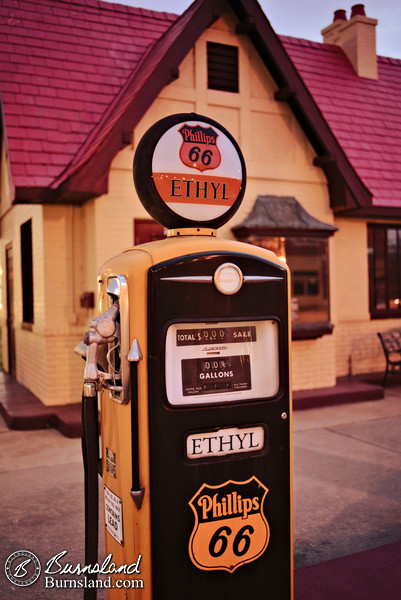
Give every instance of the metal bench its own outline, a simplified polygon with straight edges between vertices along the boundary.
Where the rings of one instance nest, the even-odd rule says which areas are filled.
[[[382,384],[384,387],[388,373],[396,373],[401,374],[401,329],[388,330],[390,331],[377,334],[381,342],[386,359],[386,369]]]

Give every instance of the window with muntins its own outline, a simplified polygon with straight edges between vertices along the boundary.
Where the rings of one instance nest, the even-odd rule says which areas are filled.
[[[287,263],[291,273],[291,305],[292,335],[293,339],[311,339],[332,333],[333,327],[330,318],[329,257],[329,247],[328,238],[338,230],[335,225],[323,222],[310,215],[293,196],[259,195],[251,211],[243,222],[233,227],[232,230],[237,239],[266,248]]]
[[[271,237],[266,236],[258,239],[253,238],[252,242],[272,251],[286,262],[290,268],[292,285],[291,298],[291,309],[293,330],[304,328],[307,324],[329,323],[330,319],[329,304],[328,251],[328,242],[326,238],[310,237],[293,237],[289,236]]]
[[[368,254],[369,276],[369,297],[370,313],[373,318],[401,317],[401,227],[389,225],[373,225],[368,225]]]

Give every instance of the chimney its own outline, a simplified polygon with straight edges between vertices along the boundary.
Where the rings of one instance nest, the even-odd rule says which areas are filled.
[[[350,19],[347,21],[346,11],[342,9],[335,11],[333,23],[321,31],[324,43],[333,44],[340,46],[351,63],[358,76],[378,80],[376,48],[376,26],[378,22],[376,19],[368,18],[365,13],[365,8],[363,4],[356,4],[352,6]]]

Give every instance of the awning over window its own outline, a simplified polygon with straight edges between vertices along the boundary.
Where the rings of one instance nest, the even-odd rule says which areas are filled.
[[[328,237],[332,235],[338,228],[334,226],[320,221],[308,214],[294,197],[266,195],[262,195],[257,197],[254,205],[249,215],[242,223],[232,228],[234,235],[239,239],[247,238],[252,235],[281,236],[309,236]]]

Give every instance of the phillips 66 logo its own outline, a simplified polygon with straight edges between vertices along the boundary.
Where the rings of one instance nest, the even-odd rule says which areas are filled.
[[[189,502],[195,516],[195,524],[189,542],[189,552],[192,562],[199,568],[205,570],[224,570],[232,572],[239,567],[260,557],[268,545],[270,533],[268,524],[263,511],[263,503],[268,490],[255,476],[246,481],[240,482],[230,480],[219,486],[210,486],[204,483]]]
[[[220,164],[221,160],[221,155],[217,143],[218,133],[211,127],[204,127],[200,125],[191,126],[193,125],[184,124],[179,130],[182,136],[183,140],[179,153],[181,161],[187,166],[196,168],[201,171],[217,168]]]

